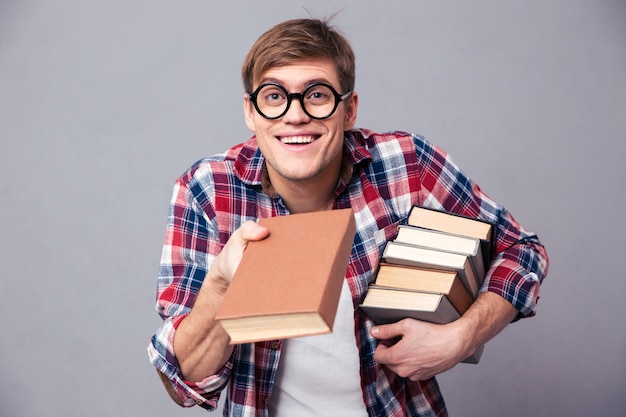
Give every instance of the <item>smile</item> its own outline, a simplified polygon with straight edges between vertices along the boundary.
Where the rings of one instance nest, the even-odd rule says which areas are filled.
[[[279,137],[279,140],[284,144],[308,144],[313,142],[316,138],[313,136],[288,136],[284,137]]]

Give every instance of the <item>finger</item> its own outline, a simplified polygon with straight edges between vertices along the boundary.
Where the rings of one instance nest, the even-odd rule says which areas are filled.
[[[236,238],[241,238],[244,244],[250,241],[254,241],[261,240],[265,238],[269,235],[269,229],[253,221],[246,221],[241,227],[238,231],[239,233],[232,234]]]
[[[401,365],[402,360],[401,353],[398,349],[396,344],[387,344],[385,340],[378,344],[378,345],[374,353],[373,358],[376,363],[387,366],[396,373],[398,373],[397,367]]]
[[[379,346],[381,345],[386,347],[390,347],[394,345],[402,339],[401,337],[396,337],[398,338],[388,339],[380,339],[379,342]]]
[[[248,242],[261,240],[269,235],[269,229],[252,221],[246,221],[242,226],[233,233],[224,247],[216,259],[214,266],[218,276],[225,280],[226,282],[230,282],[242,258],[243,254]]]
[[[370,331],[371,336],[377,339],[382,340],[397,339],[402,337],[403,333],[399,322],[395,323],[383,325],[373,326]]]
[[[373,358],[376,363],[389,366],[391,361],[389,349],[391,348],[384,343],[380,343],[377,347],[374,352]]]

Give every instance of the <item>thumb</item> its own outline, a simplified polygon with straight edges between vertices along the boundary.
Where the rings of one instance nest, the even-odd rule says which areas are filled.
[[[238,229],[234,232],[216,259],[214,263],[218,275],[226,281],[230,282],[241,260],[248,242],[261,240],[268,236],[269,232],[267,228],[252,221],[247,221]]]
[[[375,338],[381,340],[387,340],[394,339],[398,338],[402,336],[401,327],[398,323],[389,324],[374,326],[370,329],[370,335]]]
[[[240,238],[244,240],[244,244],[250,241],[256,241],[261,240],[267,237],[269,233],[269,231],[266,227],[262,226],[255,222],[251,221],[247,221],[240,227]]]

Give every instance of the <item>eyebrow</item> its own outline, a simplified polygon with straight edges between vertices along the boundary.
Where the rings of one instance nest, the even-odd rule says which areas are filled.
[[[311,79],[304,82],[302,90],[303,90],[310,86],[311,85],[318,83],[324,83],[332,86],[332,83],[328,80],[324,78],[317,78],[315,79]],[[269,77],[265,78],[264,78],[259,81],[259,85],[266,83],[275,83],[280,85],[286,88],[284,85],[283,81],[275,78]]]

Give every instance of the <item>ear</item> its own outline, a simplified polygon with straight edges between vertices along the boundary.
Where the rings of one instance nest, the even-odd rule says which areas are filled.
[[[348,100],[345,104],[346,110],[345,108],[344,125],[344,131],[352,129],[356,123],[358,106],[358,94],[355,90],[350,96]]]
[[[243,107],[245,119],[245,122],[247,126],[252,132],[256,133],[256,130],[254,120],[254,111],[253,105],[247,93],[244,94]]]

